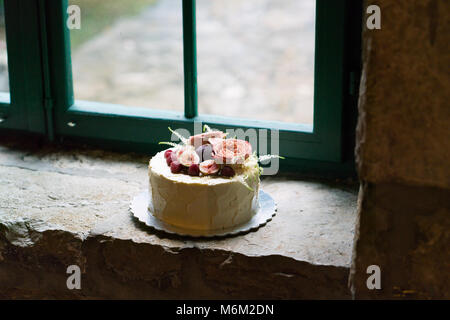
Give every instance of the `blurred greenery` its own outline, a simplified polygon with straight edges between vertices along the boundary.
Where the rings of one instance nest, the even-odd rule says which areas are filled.
[[[81,30],[74,29],[70,31],[71,39],[71,45],[73,49],[75,49],[85,42],[112,25],[117,20],[123,17],[127,17],[135,15],[141,12],[146,7],[155,3],[158,0],[69,0],[69,5],[78,5],[81,10]]]
[[[4,0],[0,0],[0,40],[4,39],[5,35],[4,34],[4,8],[3,3],[4,5]]]
[[[4,0],[0,0],[0,25],[5,21],[3,21],[4,19]]]

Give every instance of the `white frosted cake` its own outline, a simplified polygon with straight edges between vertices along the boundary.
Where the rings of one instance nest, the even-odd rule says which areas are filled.
[[[235,139],[225,139],[224,133],[214,131],[185,139],[184,144],[159,152],[149,162],[149,186],[151,201],[149,208],[152,214],[159,219],[174,226],[194,230],[221,230],[245,223],[250,220],[257,211],[259,204],[258,200],[260,168],[258,164],[258,158],[251,153],[251,145],[246,141]]]

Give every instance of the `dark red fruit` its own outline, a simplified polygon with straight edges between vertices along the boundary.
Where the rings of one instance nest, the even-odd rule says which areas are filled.
[[[164,156],[166,159],[173,153],[173,150],[169,149],[165,151]]]
[[[170,166],[171,163],[175,161],[178,161],[179,162],[175,152],[172,152],[167,155],[166,160],[167,164]]]
[[[232,177],[236,174],[235,173],[234,169],[228,166],[224,166],[221,171],[221,175],[224,176],[228,177]]]
[[[205,160],[207,161],[203,161],[199,166],[200,172],[204,174],[205,175],[209,175],[217,173],[219,171],[219,167],[214,160]]]
[[[189,166],[188,173],[189,175],[194,176],[198,176],[200,172],[199,167],[199,165],[197,164],[192,164]]]
[[[170,167],[172,173],[177,173],[181,172],[181,171],[183,167],[177,160],[171,162]]]
[[[200,162],[201,162],[212,159],[213,151],[212,145],[210,144],[206,144],[199,146],[196,150],[196,152],[200,158]]]

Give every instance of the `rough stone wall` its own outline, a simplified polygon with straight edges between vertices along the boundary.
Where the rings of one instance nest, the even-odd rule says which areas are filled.
[[[365,6],[376,4],[381,8],[381,30],[363,30],[363,74],[361,83],[356,148],[356,155],[361,184],[359,203],[359,231],[356,235],[350,282],[355,298],[450,298],[449,266],[450,262],[450,131],[448,127],[450,118],[450,91],[449,84],[450,2],[443,0],[407,0],[400,1],[384,0],[366,1]],[[371,264],[380,265],[382,290],[368,290],[366,284],[368,276],[366,269]]]
[[[13,135],[0,136],[0,299],[87,299],[96,298],[121,299],[351,299],[347,284],[351,257],[356,211],[357,191],[349,184],[288,179],[280,177],[266,177],[260,186],[273,197],[278,205],[277,213],[273,220],[257,231],[231,238],[197,239],[182,238],[153,231],[135,220],[129,212],[130,200],[148,187],[148,156],[111,152],[68,145],[43,145],[37,137],[20,137]],[[79,265],[81,273],[81,290],[69,290],[66,284],[67,266]],[[294,198],[301,200],[292,204]]]
[[[350,295],[345,285],[348,268],[323,265],[319,266],[278,255],[270,255],[261,259],[221,250],[202,249],[198,247],[184,248],[170,248],[100,235],[81,237],[70,232],[59,230],[50,230],[40,233],[39,228],[49,226],[44,222],[41,227],[33,221],[25,219],[21,222],[15,220],[10,223],[1,220],[0,227],[0,299],[179,299],[349,299]],[[65,271],[68,265],[77,264],[81,270],[81,290],[68,290],[66,286],[67,275]]]

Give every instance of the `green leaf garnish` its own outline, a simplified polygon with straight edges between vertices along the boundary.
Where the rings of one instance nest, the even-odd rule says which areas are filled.
[[[179,147],[180,145],[173,142],[160,142],[157,144],[162,144],[169,145],[175,147]]]
[[[188,139],[182,136],[182,135],[168,127],[168,128],[171,133],[176,135],[184,145],[187,145],[188,143]]]
[[[213,130],[206,124],[204,124],[203,128],[203,132],[210,132]]]
[[[270,155],[263,155],[258,157],[258,162],[261,162],[269,160],[273,158],[276,158],[285,159],[284,157],[277,155],[272,155],[268,154]]]
[[[243,176],[245,177],[239,177],[239,178],[243,184],[248,190],[253,191],[255,190],[249,186],[246,181],[246,180],[248,177],[248,175]]]
[[[263,167],[262,167],[258,165],[258,173],[260,177],[263,173]]]

